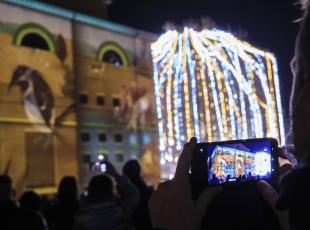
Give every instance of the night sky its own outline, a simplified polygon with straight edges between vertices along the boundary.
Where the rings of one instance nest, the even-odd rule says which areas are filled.
[[[164,33],[163,26],[167,21],[172,22],[177,25],[182,25],[190,20],[200,20],[201,17],[209,17],[215,22],[218,28],[230,31],[235,34],[240,34],[239,31],[243,31],[242,38],[257,47],[275,53],[278,60],[281,89],[281,93],[285,112],[287,112],[292,77],[289,66],[289,63],[294,53],[294,43],[299,27],[298,23],[293,23],[296,19],[300,18],[302,14],[298,7],[294,4],[295,0],[190,0],[186,1],[182,0],[177,1],[173,0],[115,0],[109,7],[109,19],[112,21],[158,34]]]

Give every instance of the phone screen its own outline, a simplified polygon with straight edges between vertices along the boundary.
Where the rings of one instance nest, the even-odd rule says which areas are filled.
[[[209,144],[203,148],[203,146],[199,149],[207,156],[208,184],[212,185],[235,182],[242,182],[254,180],[262,180],[260,179],[270,180],[273,172],[272,163],[273,158],[271,153],[272,151],[270,141],[252,141],[248,142],[244,141],[243,142],[229,143],[221,143]]]
[[[211,186],[225,184],[237,184],[251,181],[264,180],[270,181],[274,179],[278,169],[277,153],[278,145],[276,139],[266,138],[259,139],[240,140],[206,143],[198,143],[196,146],[191,166],[191,174],[193,186],[197,188],[199,191],[207,186]]]
[[[101,163],[100,166],[100,171],[102,172],[106,172],[106,164],[105,163]]]

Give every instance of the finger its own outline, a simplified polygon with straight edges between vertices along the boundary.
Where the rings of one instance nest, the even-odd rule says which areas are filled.
[[[192,137],[189,142],[187,142],[184,146],[183,150],[178,160],[177,166],[174,179],[175,178],[177,180],[180,178],[184,178],[185,176],[187,177],[189,171],[193,153],[195,147],[197,142],[197,139],[194,137]]]
[[[278,199],[278,194],[274,188],[268,183],[265,181],[259,181],[258,183],[258,187],[263,197],[272,208],[277,216],[280,223],[282,227],[282,229],[287,230],[289,229],[289,222],[288,211],[278,211],[276,208],[276,203]]]
[[[287,148],[288,147],[281,147],[280,149],[279,147],[278,156],[280,157],[288,160],[293,166],[297,166],[298,162],[296,158],[293,153],[289,152]]]
[[[148,205],[153,226],[153,227],[162,228],[166,228],[167,226],[167,220],[168,216],[166,214],[169,203],[169,190],[171,185],[171,181],[166,181],[168,182],[164,182],[159,185],[157,190],[153,192],[151,197],[149,200]]]
[[[151,197],[154,202],[157,203],[160,201],[161,202],[166,199],[169,195],[171,185],[171,181],[165,181],[167,182],[160,183],[157,189],[157,190],[152,193],[152,197]]]
[[[294,155],[293,153],[286,151],[284,153],[286,157],[295,168],[298,164],[298,161]]]
[[[281,178],[293,169],[293,165],[289,163],[286,163],[282,165],[279,167],[279,175],[281,175],[280,178]]]
[[[290,161],[289,160],[285,158],[285,159],[281,157],[278,157],[279,166],[281,167],[282,166],[286,164],[288,164],[292,165]]]
[[[286,159],[285,152],[285,147],[279,147],[278,150],[277,154],[279,158],[280,157]]]
[[[276,191],[268,182],[264,181],[259,181],[257,185],[265,201],[266,200],[268,202],[271,207],[275,210],[276,203],[278,198],[278,193]]]
[[[205,216],[207,209],[209,205],[216,196],[221,192],[222,192],[223,188],[219,186],[215,187],[213,187],[205,189],[200,196],[197,202],[196,209],[196,214],[199,219],[201,219]]]

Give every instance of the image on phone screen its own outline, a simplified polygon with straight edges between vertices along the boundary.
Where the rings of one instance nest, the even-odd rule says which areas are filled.
[[[107,164],[103,163],[101,164],[100,165],[100,171],[102,172],[106,172],[106,165]]]
[[[240,182],[265,179],[266,180],[270,180],[273,172],[272,164],[273,158],[271,152],[271,145],[269,141],[261,141],[257,142],[248,142],[216,144],[209,143],[206,147],[199,149],[207,155],[208,184],[213,185],[227,183]]]

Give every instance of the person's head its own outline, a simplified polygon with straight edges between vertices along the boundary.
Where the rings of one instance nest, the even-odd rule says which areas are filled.
[[[127,176],[130,179],[137,178],[141,177],[141,167],[138,161],[133,159],[134,160],[130,160],[127,162],[126,163],[123,168],[123,174]]]
[[[11,198],[13,194],[12,181],[10,177],[6,175],[0,175],[0,200],[6,200]]]
[[[295,148],[294,152],[296,156],[299,161],[305,164],[310,164],[310,118],[309,120],[310,112],[310,105],[309,101],[310,95],[310,85],[309,68],[308,64],[310,59],[307,51],[307,36],[309,36],[309,28],[305,28],[309,25],[307,23],[303,24],[302,24],[296,44],[295,55],[291,63],[291,67],[294,77],[292,90],[290,100],[290,108],[291,124],[289,138],[292,138]],[[299,1],[305,7],[309,7],[310,0]],[[310,16],[309,14],[305,14],[305,17],[302,19],[308,21]]]
[[[77,184],[75,177],[71,176],[67,176],[63,177],[59,185],[58,189],[58,193],[57,195],[59,202],[69,202],[77,200],[78,193],[78,189]]]
[[[32,191],[26,191],[28,192],[24,192],[20,198],[19,203],[22,208],[32,209],[35,210],[40,211],[41,205],[41,201],[40,196],[36,193]]]
[[[102,174],[103,175],[99,175],[92,177],[89,183],[88,188],[88,192],[87,199],[89,203],[107,201],[111,200],[115,198],[115,183],[113,179],[110,176]]]

